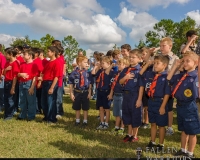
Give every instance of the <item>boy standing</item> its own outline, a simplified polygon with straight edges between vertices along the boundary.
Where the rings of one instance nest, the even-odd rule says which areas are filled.
[[[34,61],[33,63],[33,61],[35,54],[31,49],[24,51],[24,58],[25,62],[20,65],[20,72],[18,73],[19,81],[19,90],[20,102],[20,106],[21,110],[18,118],[16,119],[19,120],[24,120],[27,118],[28,121],[35,119],[36,111],[36,86],[35,88],[36,82],[36,78],[38,75],[38,67]]]
[[[7,50],[6,51],[6,59],[9,61],[5,64],[4,73],[3,73],[5,77],[4,88],[4,103],[5,109],[4,116],[4,120],[7,120],[12,119],[15,109],[16,105],[18,104],[18,100],[16,96],[17,86],[18,88],[17,81],[17,75],[19,72],[19,64],[17,60],[16,59],[17,51],[14,49],[9,49]]]
[[[80,111],[82,108],[84,117],[82,126],[85,127],[87,124],[88,113],[89,107],[89,101],[91,97],[91,88],[93,81],[93,79],[90,73],[88,72],[87,72],[86,68],[88,68],[88,60],[86,56],[78,56],[76,62],[78,65],[78,67],[71,73],[69,77],[70,91],[70,97],[73,102],[73,106],[72,107],[76,112],[76,117],[75,126],[81,125],[80,124]]]
[[[125,44],[121,46],[121,53],[124,58],[129,58],[129,53],[131,50],[131,46],[129,44]]]
[[[123,58],[118,60],[117,65],[119,71],[114,78],[113,82],[112,82],[110,94],[109,93],[108,99],[113,99],[113,116],[115,116],[115,128],[113,128],[112,132],[115,133],[115,132],[120,135],[123,135],[124,131],[124,125],[122,119],[122,111],[123,93],[123,86],[119,84],[119,78],[120,72],[122,72],[125,67],[129,66],[129,61],[126,59]]]
[[[48,46],[48,50],[47,54],[50,59],[46,65],[45,66],[42,72],[42,77],[39,78],[39,80],[42,80],[42,96],[41,100],[44,116],[43,120],[50,124],[52,123],[56,123],[57,121],[56,117],[57,109],[56,105],[57,93],[57,85],[58,79],[60,75],[60,68],[59,63],[56,59],[56,57],[59,52],[56,46],[50,46],[49,48]]]
[[[194,156],[193,152],[197,141],[196,134],[200,134],[200,121],[198,115],[198,108],[196,102],[197,97],[198,99],[198,87],[199,89],[198,80],[198,75],[196,69],[198,62],[198,55],[191,51],[189,51],[184,54],[183,55],[183,63],[182,65],[186,72],[173,76],[173,75],[177,69],[180,65],[180,61],[177,61],[175,65],[174,65],[167,78],[172,86],[173,91],[172,92],[172,96],[176,98],[177,100],[177,107],[176,105],[177,110],[178,130],[182,132],[181,135],[181,148],[176,154],[175,152],[175,156],[186,156],[190,158],[194,158]],[[188,151],[187,148],[187,143],[188,145]]]
[[[102,69],[100,69],[100,67],[96,65],[95,66],[92,72],[92,74],[96,76],[97,88],[97,97],[96,106],[99,110],[100,114],[100,124],[97,128],[98,130],[101,129],[108,129],[109,125],[108,125],[110,118],[110,109],[111,101],[108,97],[111,88],[110,83],[114,73],[111,69],[112,65],[112,61],[110,57],[106,56],[103,56],[101,60],[101,65]],[[106,113],[106,119],[104,123],[104,120],[104,109]]]
[[[135,49],[130,51],[129,56],[129,60],[130,66],[125,68],[120,74],[119,79],[119,84],[123,85],[124,87],[123,97],[122,108],[122,118],[124,125],[128,125],[128,134],[124,137],[123,141],[126,142],[137,142],[138,140],[137,133],[138,135],[138,129],[141,124],[141,107],[142,101],[143,89],[141,82],[139,73],[140,69],[139,61],[140,63],[141,61],[141,57],[142,55],[140,50],[139,49]]]
[[[168,110],[167,104],[169,97],[171,93],[170,87],[166,78],[167,78],[167,69],[166,71],[169,61],[169,60],[168,56],[159,55],[154,57],[154,71],[156,72],[150,71],[143,75],[144,71],[148,68],[149,64],[150,61],[147,62],[140,72],[140,73],[143,77],[144,82],[145,90],[149,97],[148,102],[148,111],[149,121],[151,124],[151,140],[148,145],[147,147],[152,147],[156,146],[155,139],[156,139],[157,125],[159,128],[159,145],[158,143],[157,148],[160,152],[164,146],[165,128],[166,127],[168,123],[168,114],[167,110]]]

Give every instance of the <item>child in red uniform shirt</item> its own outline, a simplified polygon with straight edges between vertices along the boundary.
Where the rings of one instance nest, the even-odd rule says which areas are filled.
[[[4,116],[4,120],[8,120],[12,119],[15,110],[16,102],[19,100],[17,99],[16,98],[16,88],[18,87],[17,82],[17,75],[19,72],[19,64],[17,60],[16,59],[17,51],[14,49],[9,49],[7,50],[6,51],[6,59],[8,60],[6,64],[5,63],[4,73],[3,73],[5,77],[4,88],[4,103],[5,109]]]
[[[34,53],[34,58],[33,62],[37,65],[38,70],[37,77],[40,77],[40,75],[42,72],[44,67],[43,66],[42,61],[39,57],[40,52],[39,49],[40,48],[32,48],[32,50]],[[37,98],[36,105],[36,112],[37,114],[41,114],[42,113],[41,98],[41,81],[36,81],[36,100]]]
[[[22,46],[18,46],[14,48],[18,51],[17,52],[16,59],[18,60],[19,64],[23,63],[24,61],[23,57],[21,55],[23,51],[23,47]]]
[[[28,121],[35,119],[36,111],[36,87],[35,89],[37,74],[38,74],[38,70],[37,66],[33,61],[34,56],[34,52],[31,50],[25,50],[24,53],[24,58],[25,62],[20,65],[20,73],[18,73],[19,81],[19,87],[20,105],[21,111],[17,120],[24,120],[27,118]],[[28,114],[27,111],[27,107],[28,109]]]
[[[42,81],[42,107],[44,115],[44,116],[43,120],[48,122],[49,123],[56,123],[57,121],[56,116],[57,110],[56,106],[57,92],[58,84],[57,86],[58,79],[60,75],[59,61],[56,58],[56,57],[59,52],[56,46],[51,46],[47,48],[49,49],[48,50],[47,54],[50,59],[50,60],[46,65],[42,73],[42,77],[40,78]]]
[[[64,57],[62,55],[64,52],[64,48],[61,46],[57,46],[58,50],[59,50],[59,54],[57,56],[57,60],[59,61],[60,67],[60,76],[58,80],[58,84],[57,97],[56,103],[57,109],[57,113],[56,118],[61,118],[62,115],[64,115],[63,105],[62,101],[63,103],[63,72],[65,61],[64,62]]]

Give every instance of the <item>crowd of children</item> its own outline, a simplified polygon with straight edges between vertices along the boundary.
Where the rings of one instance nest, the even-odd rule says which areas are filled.
[[[128,43],[121,46],[121,50],[114,50],[108,51],[106,55],[95,51],[93,59],[89,59],[82,54],[79,54],[73,63],[74,69],[69,77],[69,87],[70,97],[73,102],[72,107],[75,112],[75,126],[79,126],[86,127],[88,123],[88,110],[90,109],[89,102],[91,98],[96,99],[96,108],[99,112],[100,123],[96,129],[101,130],[109,129],[110,113],[111,105],[113,102],[113,115],[115,118],[115,127],[110,131],[115,134],[123,135],[125,130],[125,125],[128,128],[127,133],[123,139],[123,142],[139,142],[138,134],[139,128],[150,128],[150,141],[146,147],[155,147],[159,152],[164,146],[165,135],[173,135],[174,131],[172,127],[173,121],[173,110],[174,98],[176,98],[176,102],[178,129],[181,133],[181,149],[174,156],[183,156],[194,157],[194,151],[197,140],[196,135],[200,133],[200,121],[198,103],[200,89],[199,88],[198,70],[200,72],[199,57],[196,53],[200,51],[195,42],[198,37],[194,31],[188,31],[186,35],[188,41],[179,48],[182,55],[181,59],[172,52],[173,43],[171,39],[167,37],[160,39],[160,48],[152,48],[132,49]],[[44,58],[42,49],[22,47],[8,48],[5,49],[5,57],[0,53],[0,72],[4,78],[4,89],[0,88],[0,93],[4,95],[4,120],[12,119],[15,112],[20,108],[20,113],[17,120],[33,120],[37,112],[45,114],[43,120],[49,123],[56,123],[58,119],[64,114],[62,98],[63,90],[63,77],[65,69],[65,61],[63,55],[64,50],[59,40],[54,40],[48,48],[47,54],[48,60]],[[81,110],[83,110],[83,119],[82,124],[80,118]],[[156,135],[159,131],[159,140],[156,145]],[[3,109],[1,98],[0,100],[0,109]]]

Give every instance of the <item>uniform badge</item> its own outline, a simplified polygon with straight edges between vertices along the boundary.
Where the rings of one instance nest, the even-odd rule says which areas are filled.
[[[190,82],[193,82],[195,80],[192,78],[191,77]]]
[[[196,83],[196,87],[199,87],[199,83],[197,81]]]
[[[152,83],[146,83],[145,89],[146,88],[150,88],[151,84]]]
[[[75,79],[74,82],[75,84],[79,83],[79,79]]]
[[[165,81],[165,78],[162,78],[162,81]]]
[[[110,81],[111,83],[114,82],[114,78],[113,77]]]
[[[192,95],[192,91],[190,89],[186,89],[184,92],[184,95],[187,97],[191,97]]]

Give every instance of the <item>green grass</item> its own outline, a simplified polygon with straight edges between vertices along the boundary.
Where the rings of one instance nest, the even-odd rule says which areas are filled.
[[[95,101],[91,101],[91,108],[89,111],[88,124],[87,128],[83,129],[74,126],[75,116],[74,112],[71,106],[71,101],[68,96],[64,96],[64,106],[65,114],[62,119],[58,121],[58,124],[52,125],[48,125],[45,123],[41,122],[43,116],[38,114],[35,121],[28,122],[26,121],[18,121],[14,118],[9,121],[3,121],[3,115],[4,114],[0,113],[1,120],[0,131],[0,149],[1,147],[0,159],[5,157],[10,158],[47,158],[108,158],[133,158],[137,156],[135,151],[137,147],[141,147],[144,151],[149,139],[150,133],[150,129],[139,129],[139,142],[133,143],[122,143],[123,136],[116,136],[109,133],[114,126],[114,118],[111,111],[111,116],[110,127],[108,131],[99,131],[95,130],[99,123],[96,117],[98,115],[98,111],[95,108]],[[174,127],[175,131],[174,136],[166,137],[165,144],[165,148],[170,147],[174,147],[179,149],[180,145],[180,132],[177,131],[177,126],[175,123]],[[156,155],[157,154],[143,152],[143,157],[149,156],[152,157],[159,156],[168,157],[166,156],[172,157],[172,154]],[[195,153],[196,157],[200,157],[200,137],[198,136],[199,140],[198,141],[195,149]],[[176,124],[176,114],[174,114],[175,118],[174,121]]]

